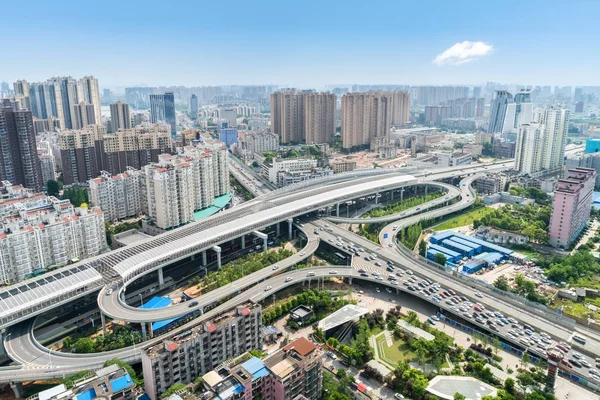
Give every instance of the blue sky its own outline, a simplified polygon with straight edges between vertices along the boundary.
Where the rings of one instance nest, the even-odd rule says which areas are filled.
[[[600,10],[600,1],[511,1],[412,0],[328,1],[202,1],[173,0],[167,1],[89,1],[34,0],[26,2],[3,1],[1,24],[4,34],[0,35],[0,80],[11,82],[21,78],[34,81],[58,75],[82,76],[94,74],[103,88],[138,84],[167,85],[274,84],[316,88],[337,83],[456,84],[479,84],[490,81],[539,85],[600,85],[600,40],[594,17]],[[485,54],[470,59],[446,59],[440,66],[432,61],[451,46],[465,41],[480,42]],[[456,60],[470,61],[455,65]]]

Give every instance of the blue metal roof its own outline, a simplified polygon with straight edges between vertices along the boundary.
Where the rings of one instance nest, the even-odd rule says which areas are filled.
[[[442,242],[442,245],[446,245],[451,246],[466,252],[473,252],[474,250],[474,248],[473,247],[469,247],[454,241],[455,240],[450,239],[447,239]]]
[[[95,390],[92,388],[78,395],[77,396],[77,400],[91,400],[97,397],[96,394]]]
[[[496,245],[492,243],[469,236],[457,232],[451,231],[447,231],[433,236],[437,241],[452,237],[453,240],[455,236],[456,237],[475,244],[480,245],[494,251],[504,254],[508,255],[513,253],[513,251],[504,247]]]
[[[118,392],[123,390],[134,385],[134,384],[129,374],[125,374],[125,375],[121,377],[110,382],[111,390],[112,388],[113,392]]]
[[[453,240],[452,241],[463,245],[469,247],[473,249],[478,249],[482,247],[480,244],[476,244],[472,242],[465,240],[459,237],[454,236],[449,240]]]
[[[263,362],[257,357],[253,357],[240,365],[249,372],[253,377],[253,381],[260,378],[265,376],[269,373]]]
[[[451,250],[435,244],[430,244],[429,248],[437,251],[443,253],[452,257],[461,257],[461,254],[452,250]]]
[[[456,233],[452,231],[445,231],[443,232],[437,233],[432,236],[434,238],[439,241],[450,237],[454,235]]]

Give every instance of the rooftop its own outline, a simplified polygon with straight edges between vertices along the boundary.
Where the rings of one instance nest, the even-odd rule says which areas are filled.
[[[465,396],[466,400],[479,400],[485,396],[495,396],[497,393],[497,389],[490,385],[471,377],[455,376],[443,376],[439,375],[431,380],[426,390],[430,393],[442,399],[448,400],[452,400],[457,392]]]
[[[330,315],[319,322],[319,327],[325,331],[334,328],[350,321],[352,321],[368,313],[368,309],[351,304],[350,304],[343,307]]]

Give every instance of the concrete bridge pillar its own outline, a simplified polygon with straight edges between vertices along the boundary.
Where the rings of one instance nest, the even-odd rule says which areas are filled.
[[[204,313],[204,307],[202,306],[198,308],[198,310],[200,313],[200,315],[203,315]]]
[[[146,323],[144,322],[141,323],[142,335],[143,341],[145,341],[147,340]]]
[[[103,333],[104,336],[106,336],[106,321],[105,316],[101,311],[100,313],[101,321]]]
[[[425,185],[425,194],[427,197],[428,191],[428,185]]]
[[[379,192],[378,191],[375,195],[375,205],[378,205],[379,196]]]
[[[276,223],[276,236],[279,237],[280,235],[280,222]]]
[[[254,231],[253,234],[259,238],[263,239],[263,251],[266,252],[268,248],[268,235],[263,233],[259,231]]]
[[[292,231],[293,227],[292,223],[293,221],[291,218],[287,220],[288,224],[288,235],[290,241],[292,238]]]
[[[23,386],[22,382],[12,382],[11,381],[10,386],[14,393],[16,398],[22,398],[24,397],[24,393]]]
[[[213,248],[212,248],[217,254],[217,263],[218,269],[220,269],[222,264],[221,255],[221,247],[217,246],[213,246]]]
[[[336,217],[339,217],[340,204],[338,203],[336,206]]]
[[[245,249],[245,235],[242,235],[241,238],[241,248],[244,249]]]
[[[149,331],[151,339],[153,337],[153,333],[152,322],[148,322]]]
[[[194,261],[196,257],[196,254],[193,254],[191,257],[191,261]]]
[[[403,201],[403,197],[404,189],[401,189],[400,193],[401,197],[401,201]]]
[[[207,257],[206,250],[202,251],[202,258],[203,266],[206,267],[207,265]]]
[[[349,277],[349,285],[352,285],[352,277]]]
[[[164,284],[163,268],[159,268],[158,271],[158,278],[159,286],[163,286]]]
[[[391,192],[391,200],[393,203],[394,199],[394,191],[396,190],[392,189]]]

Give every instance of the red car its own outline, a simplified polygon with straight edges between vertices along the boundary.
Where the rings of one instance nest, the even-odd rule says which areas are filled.
[[[560,364],[564,366],[569,368],[573,368],[573,366],[568,360],[562,359],[560,362]]]
[[[476,306],[475,305],[474,310],[480,312],[484,310],[480,307],[480,306]]]
[[[569,351],[566,347],[560,344],[556,345],[556,347],[557,348],[563,352],[566,353],[570,352]]]

